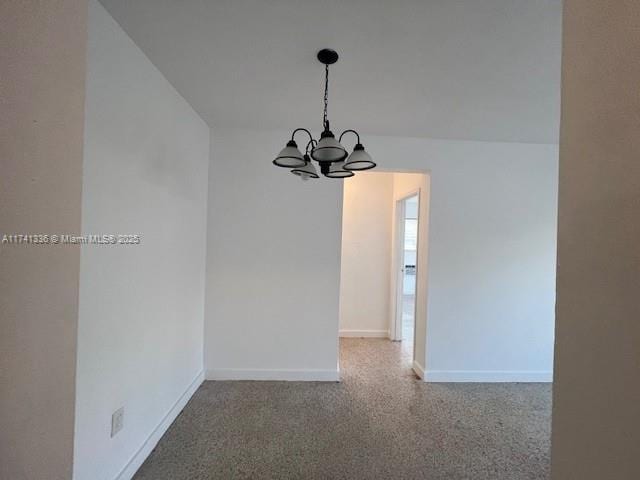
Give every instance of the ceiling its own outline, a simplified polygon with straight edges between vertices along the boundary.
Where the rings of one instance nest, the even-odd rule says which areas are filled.
[[[329,115],[334,131],[352,127],[365,134],[512,142],[557,143],[559,126],[561,27],[561,0],[127,0],[100,0],[106,8],[158,68],[211,127],[239,127],[255,129],[289,129],[303,125],[316,131],[321,129],[324,67],[314,58],[319,48],[337,49],[341,59],[331,68]]]

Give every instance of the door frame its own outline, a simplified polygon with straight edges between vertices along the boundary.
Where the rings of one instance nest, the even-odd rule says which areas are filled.
[[[405,228],[406,200],[417,195],[417,226],[416,249],[416,260],[415,273],[416,277],[415,288],[414,314],[413,317],[414,326],[413,345],[413,360],[415,360],[416,340],[416,323],[418,299],[418,273],[420,266],[419,264],[420,234],[421,225],[420,220],[420,214],[422,203],[422,188],[417,188],[404,193],[399,197],[395,199],[395,242],[393,250],[393,257],[392,262],[393,268],[391,280],[395,286],[393,299],[394,305],[390,328],[390,339],[394,341],[402,341],[402,321],[404,274],[404,244]]]

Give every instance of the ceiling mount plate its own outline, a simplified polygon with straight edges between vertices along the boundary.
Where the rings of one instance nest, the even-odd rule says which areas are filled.
[[[318,52],[317,57],[320,62],[324,64],[328,65],[336,63],[339,57],[337,52],[331,49],[323,49]]]

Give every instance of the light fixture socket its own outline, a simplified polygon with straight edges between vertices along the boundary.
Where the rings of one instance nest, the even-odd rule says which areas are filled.
[[[332,131],[328,129],[328,124],[327,127],[321,134],[320,138],[327,138],[327,137],[331,138],[335,138],[335,136]]]

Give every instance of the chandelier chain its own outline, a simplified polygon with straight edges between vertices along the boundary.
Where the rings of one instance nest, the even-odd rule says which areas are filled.
[[[325,64],[325,80],[324,101],[323,124],[324,129],[328,129],[328,112],[327,114],[328,107],[328,93],[329,71],[329,66]]]

